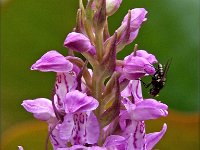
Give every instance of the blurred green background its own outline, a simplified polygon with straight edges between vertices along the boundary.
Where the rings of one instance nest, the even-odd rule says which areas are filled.
[[[40,150],[44,149],[44,143],[46,135],[46,124],[33,119],[32,115],[26,112],[21,105],[22,101],[26,99],[32,99],[40,97],[50,98],[55,77],[55,73],[43,73],[35,71],[30,71],[30,66],[45,53],[49,50],[57,50],[66,56],[66,50],[63,46],[63,42],[67,34],[72,31],[75,25],[76,11],[78,7],[78,0],[42,0],[38,1],[32,0],[1,0],[1,46],[1,150],[12,150],[17,149],[17,145],[22,145],[28,150]],[[199,0],[168,0],[164,1],[158,0],[124,0],[119,10],[113,16],[109,18],[110,31],[112,33],[119,27],[124,16],[130,8],[143,7],[148,10],[148,21],[144,23],[136,40],[130,45],[125,48],[117,57],[121,59],[132,51],[135,43],[139,44],[139,49],[144,49],[156,55],[158,60],[164,65],[168,59],[172,58],[172,63],[168,74],[166,87],[161,91],[160,96],[156,98],[169,105],[169,117],[147,122],[147,132],[159,131],[165,121],[168,125],[168,130],[165,136],[155,148],[162,150],[199,150],[199,65],[199,27],[200,23],[199,8]],[[144,97],[149,97],[147,90],[143,90]]]

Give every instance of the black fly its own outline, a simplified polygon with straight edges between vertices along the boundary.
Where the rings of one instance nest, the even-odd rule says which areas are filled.
[[[151,84],[152,86],[149,93],[153,96],[155,96],[153,97],[157,96],[160,91],[164,86],[166,81],[166,76],[169,69],[169,67],[171,63],[171,59],[169,60],[168,60],[164,68],[163,68],[162,64],[158,63],[158,68],[157,68],[155,73],[152,77],[152,81],[148,84],[144,83],[141,79],[141,81],[146,88],[148,88]]]

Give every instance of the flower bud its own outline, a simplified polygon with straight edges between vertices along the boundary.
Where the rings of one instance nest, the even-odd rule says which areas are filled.
[[[122,0],[106,0],[106,15],[109,16],[113,15],[119,8],[122,2]],[[98,7],[97,5],[98,5],[96,1],[94,1],[92,5],[92,9],[96,11]]]
[[[64,42],[64,46],[72,50],[79,52],[88,52],[92,54],[93,56],[96,53],[95,50],[94,46],[93,46],[88,38],[84,35],[80,33],[72,32],[66,37],[66,38]]]
[[[101,6],[96,12],[94,15],[94,23],[95,27],[99,29],[103,29],[106,21],[106,0],[101,0],[100,2]]]
[[[122,22],[121,26],[117,29],[118,37],[118,46],[120,50],[126,46],[126,45],[131,43],[137,36],[142,23],[147,20],[145,17],[147,13],[147,11],[143,8],[136,8],[131,10],[130,10],[128,14],[125,16],[123,21]]]
[[[113,15],[118,9],[120,7],[122,0],[106,0],[106,15],[109,16]]]

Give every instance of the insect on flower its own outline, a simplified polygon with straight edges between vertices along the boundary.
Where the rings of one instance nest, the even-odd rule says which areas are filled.
[[[157,96],[160,91],[164,86],[166,81],[166,76],[170,66],[171,62],[172,59],[169,59],[166,64],[164,68],[163,67],[161,63],[158,63],[158,68],[157,66],[155,74],[152,77],[152,81],[148,84],[144,83],[141,79],[141,81],[145,87],[146,88],[148,88],[151,84],[152,86],[152,87],[149,92],[151,95],[155,97],[156,96]]]

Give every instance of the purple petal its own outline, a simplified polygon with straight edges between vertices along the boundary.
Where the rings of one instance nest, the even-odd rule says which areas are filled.
[[[23,101],[22,106],[29,112],[33,113],[34,117],[40,120],[47,121],[52,117],[55,117],[54,111],[52,107],[52,102],[50,100],[43,98],[37,98],[39,99],[31,100],[25,100]]]
[[[51,143],[53,147],[53,149],[62,148],[66,147],[67,143],[67,140],[64,140],[60,138],[59,131],[59,126],[60,124],[56,125],[56,123],[56,122],[54,123],[50,123],[49,125],[50,139]],[[55,128],[55,124],[56,126]],[[53,132],[50,132],[51,131]]]
[[[75,145],[69,148],[58,148],[55,150],[88,150],[88,148],[84,146],[80,145]]]
[[[95,50],[94,46],[93,46],[88,38],[84,35],[80,33],[72,32],[66,37],[66,38],[64,42],[64,46],[72,50],[79,52],[90,52],[91,54],[95,54]]]
[[[122,102],[124,105],[127,111],[129,112],[133,110],[135,110],[136,106],[136,105],[131,102],[128,98],[124,98],[122,101]]]
[[[143,8],[134,8],[136,9],[132,9],[131,12],[131,21],[130,26],[131,24],[131,30],[134,30],[139,28],[142,23],[142,22],[146,21],[145,15],[146,17],[147,11]],[[121,23],[123,24],[127,22],[128,20],[128,13],[124,18],[123,22]]]
[[[111,16],[112,15],[117,11],[121,4],[122,0],[107,0],[106,3],[106,12],[107,16]]]
[[[89,146],[88,150],[117,150],[115,149],[108,149],[104,147],[94,146],[90,147]]]
[[[143,8],[137,8],[130,10],[131,15],[130,22],[130,24],[128,20],[129,16],[129,13],[125,16],[120,27],[117,30],[119,38],[118,41],[118,45],[121,45],[123,47],[126,45],[131,43],[137,36],[142,23],[147,20],[146,19],[145,17],[147,13],[147,11]],[[128,36],[130,37],[127,37]]]
[[[68,113],[82,112],[91,111],[97,108],[98,106],[98,101],[92,97],[82,93],[80,91],[74,90],[76,91],[72,91],[66,94],[66,97],[64,101],[65,108],[65,112]]]
[[[74,123],[73,114],[66,114],[64,118],[64,119],[63,123],[59,126],[59,135],[61,139],[66,140],[70,140],[72,133],[72,131],[74,127]]]
[[[130,36],[127,42],[127,44],[129,44],[135,40],[139,32],[139,29],[136,30],[130,33]]]
[[[143,100],[142,91],[141,85],[141,81],[139,80],[132,80],[132,96],[133,94],[135,104],[137,104],[137,102],[139,102]]]
[[[127,97],[131,96],[132,89],[132,85],[131,81],[130,81],[126,88],[121,92],[121,96],[123,97]]]
[[[107,137],[105,142],[103,146],[106,147],[115,146],[124,144],[124,143],[126,139],[122,136],[116,135],[112,135],[108,137]]]
[[[24,150],[22,146],[18,146],[18,150]]]
[[[142,57],[148,60],[150,64],[153,64],[158,62],[155,56],[151,54],[150,55],[147,51],[143,50],[137,50],[136,53],[137,56]]]
[[[72,147],[68,148],[59,148],[55,150],[108,150],[107,148],[103,147],[95,146],[90,147],[86,147],[81,145],[73,145]],[[116,149],[109,149],[110,150],[118,150]]]
[[[125,130],[127,125],[127,120],[130,120],[130,114],[126,111],[121,111],[119,116],[120,116],[119,120],[119,124],[121,128],[121,130]]]
[[[87,138],[87,142],[88,144],[92,144],[97,143],[99,136],[100,132],[100,128],[99,123],[96,117],[93,112],[91,112],[88,118],[88,120],[86,125],[86,129],[87,135],[86,134]]]
[[[165,133],[167,129],[167,125],[165,124],[164,123],[162,130],[160,132],[156,132],[148,134],[146,136],[147,150],[152,150],[153,148],[159,141],[163,136]]]
[[[51,72],[49,71],[56,72],[68,72],[72,70],[73,66],[73,64],[67,60],[66,59],[65,57],[56,51],[55,50],[51,50],[53,51],[50,51],[43,55],[40,59],[36,61],[36,63],[32,65],[31,70],[38,70],[44,72]]]
[[[145,58],[137,56],[134,56],[133,52],[132,54],[126,57],[125,56],[124,62],[124,66],[123,71],[126,77],[131,80],[137,79],[145,75],[146,74],[154,75],[153,74],[155,73],[155,69],[152,64],[149,63]]]
[[[156,119],[162,116],[166,116],[168,115],[168,111],[167,110],[168,106],[164,104],[153,99],[147,99],[145,100],[140,102],[136,104],[136,108],[132,111],[132,119],[135,120],[141,121],[142,120]]]
[[[136,103],[143,100],[142,93],[141,85],[141,81],[139,80],[131,80],[125,89],[121,92],[121,96],[124,97],[128,97],[133,96],[134,100],[134,103]]]

